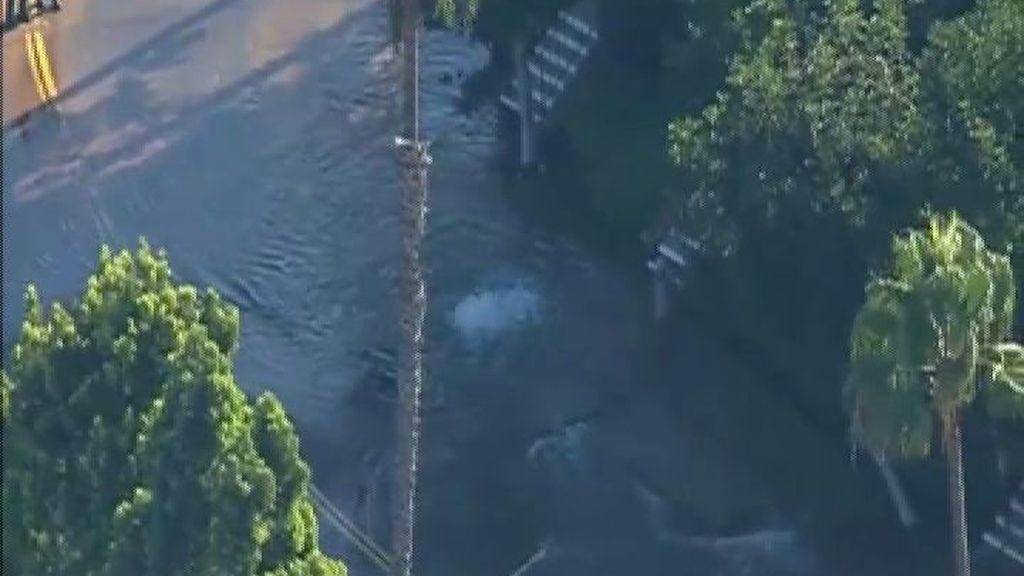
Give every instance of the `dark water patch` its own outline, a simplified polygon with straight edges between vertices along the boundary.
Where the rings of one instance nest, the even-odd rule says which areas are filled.
[[[89,92],[94,103],[64,139],[43,135],[32,144],[45,153],[85,147],[93,136],[124,132],[124,141],[89,160],[98,166],[123,160],[152,141],[165,141],[166,147],[110,176],[95,179],[97,200],[86,200],[58,174],[39,179],[53,193],[33,203],[11,204],[6,198],[5,296],[18,292],[27,279],[41,280],[44,296],[77,290],[103,237],[130,244],[140,232],[167,249],[181,278],[218,289],[244,310],[237,376],[251,394],[269,390],[281,398],[301,432],[303,451],[322,490],[386,542],[388,513],[387,491],[394,444],[394,405],[373,389],[394,390],[400,250],[398,177],[393,148],[395,87],[383,8],[372,0],[298,1],[284,20],[275,1],[237,3],[238,16],[263,17],[275,25],[257,35],[296,32],[296,44],[270,63],[255,65],[239,55],[245,40],[273,44],[270,39],[244,37],[233,19],[191,20],[205,32],[190,39],[190,49],[222,54],[218,69],[241,77],[208,93],[184,80],[209,78],[211,61],[166,54],[157,60],[176,63],[164,70],[129,71],[138,81],[127,98]],[[418,555],[420,575],[510,574],[551,538],[551,553],[522,576],[596,574],[685,574],[713,551],[660,543],[630,480],[628,461],[670,457],[698,470],[688,478],[721,474],[717,461],[688,461],[694,439],[631,433],[653,419],[655,432],[694,416],[695,408],[642,412],[659,385],[729,386],[732,373],[717,365],[674,373],[652,369],[646,285],[637,289],[628,274],[564,232],[586,218],[557,190],[539,192],[562,202],[552,227],[546,221],[555,203],[531,203],[511,189],[502,197],[496,150],[496,113],[485,107],[470,115],[460,114],[458,82],[442,83],[439,77],[482,65],[487,54],[456,36],[433,31],[425,35],[423,81],[425,132],[434,145],[429,232],[425,252],[429,267],[427,395],[442,399],[424,412]],[[35,152],[14,149],[10,167],[16,181],[37,169]],[[329,548],[344,551],[353,574],[370,573],[357,553],[323,528]],[[138,4],[93,0],[111,21],[139,9]],[[20,317],[19,307],[5,303],[5,326]],[[150,45],[171,52],[182,47],[169,39]],[[84,21],[81,36],[95,36],[97,23]],[[550,468],[571,472],[552,482]],[[683,530],[697,522],[680,513]],[[668,503],[670,489],[653,492]],[[469,354],[466,342],[485,343]]]

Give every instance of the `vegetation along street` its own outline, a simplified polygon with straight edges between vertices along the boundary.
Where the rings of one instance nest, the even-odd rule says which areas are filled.
[[[1024,0],[10,0],[4,2],[2,487],[3,573],[15,576],[594,576],[1008,576],[1024,574]]]

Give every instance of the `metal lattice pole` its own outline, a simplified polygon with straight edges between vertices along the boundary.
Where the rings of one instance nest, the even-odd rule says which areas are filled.
[[[416,485],[420,428],[420,410],[423,374],[422,367],[423,329],[426,306],[426,294],[421,261],[421,246],[425,231],[427,176],[430,159],[425,146],[419,139],[419,53],[419,13],[418,0],[402,0],[400,17],[400,49],[402,85],[401,95],[402,135],[396,140],[403,185],[402,196],[403,259],[401,295],[402,348],[398,387],[399,399],[396,421],[396,459],[392,536],[393,556],[391,570],[392,576],[411,576],[413,563]]]
[[[410,576],[412,566],[418,448],[420,433],[420,412],[423,376],[422,367],[423,332],[426,303],[425,283],[422,272],[420,249],[425,228],[427,175],[430,159],[423,144],[399,139],[398,144],[404,184],[402,207],[404,233],[403,246],[404,267],[402,285],[402,319],[403,349],[399,379],[399,397],[397,421],[396,503],[393,532],[394,558],[393,576]]]

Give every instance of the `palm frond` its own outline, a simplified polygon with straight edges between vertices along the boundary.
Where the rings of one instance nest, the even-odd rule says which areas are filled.
[[[930,451],[934,428],[934,416],[928,404],[914,387],[899,384],[899,375],[892,373],[886,386],[860,386],[854,396],[855,413],[857,417],[855,426],[861,431],[866,441],[885,455],[903,458],[918,458],[926,456]]]
[[[1011,331],[1015,296],[1012,271],[1008,257],[987,250],[980,234],[953,212],[945,215],[930,214],[924,230],[911,230],[894,238],[889,267],[876,273],[865,288],[865,302],[855,318],[851,335],[850,369],[844,393],[852,425],[884,453],[912,457],[928,453],[935,420],[953,414],[976,396],[979,366],[987,369],[992,383],[988,399],[993,413],[1024,416],[1024,346],[1011,343],[992,344]]]
[[[992,333],[990,337],[994,340],[1000,340],[1008,337],[1012,331],[1014,320],[1014,309],[1016,301],[1016,287],[1010,258],[1002,254],[992,254],[987,265],[991,273],[991,278],[993,290],[992,295],[992,316],[990,329]]]
[[[1016,343],[1001,343],[992,347],[996,362],[992,368],[992,376],[987,395],[987,408],[993,416],[1003,418],[1024,418],[1024,346]]]

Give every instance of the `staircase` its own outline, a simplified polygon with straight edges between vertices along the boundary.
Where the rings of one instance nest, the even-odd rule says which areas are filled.
[[[685,284],[688,269],[693,261],[701,256],[702,250],[699,242],[684,235],[673,227],[666,233],[657,246],[654,254],[648,261],[647,265],[649,270],[656,275],[660,275],[674,287],[679,288]]]
[[[531,106],[533,122],[540,124],[544,122],[562,94],[578,73],[599,38],[595,24],[596,12],[592,2],[583,2],[560,12],[541,39],[528,54],[526,66],[532,101]],[[520,109],[518,96],[519,80],[514,78],[500,95],[501,103],[514,112],[519,113]]]
[[[1015,495],[1011,497],[1009,507],[1005,514],[996,515],[994,528],[982,536],[987,544],[1018,565],[1024,571],[1024,482],[1022,482]]]

